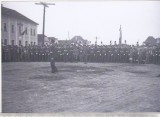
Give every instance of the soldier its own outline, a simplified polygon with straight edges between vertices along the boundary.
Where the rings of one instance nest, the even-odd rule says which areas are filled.
[[[22,61],[24,62],[25,58],[25,51],[23,46],[22,45],[21,52],[21,58],[20,56],[21,60]]]
[[[73,48],[74,50],[74,45],[73,43],[70,47],[69,45],[69,61],[72,62],[74,61]]]
[[[159,55],[159,51],[157,46],[155,49],[155,64],[158,64],[159,60],[158,61]]]
[[[79,51],[78,46],[75,46],[74,50],[73,51],[74,61],[77,62],[78,62]]]
[[[126,53],[127,59],[126,57],[126,62],[129,63],[130,51],[130,49],[132,48],[128,47]]]
[[[58,63],[60,60],[60,53],[61,55],[60,47],[57,47],[57,56],[56,54],[57,58]]]
[[[156,52],[155,47],[153,47],[152,54],[152,63],[155,64],[156,64]]]
[[[145,59],[146,57],[145,61],[145,64],[149,64],[150,56],[149,50],[147,48],[146,52],[145,56],[146,55]]]
[[[104,44],[101,48],[102,61],[100,62],[106,62],[106,54],[105,47]]]
[[[5,62],[5,58],[4,60],[5,56],[5,49],[3,43],[2,45],[2,62]]]
[[[134,50],[133,47],[130,51],[129,58],[130,63],[133,63],[133,60]]]
[[[17,60],[17,50],[16,45],[13,45],[13,62],[16,62]]]
[[[38,57],[39,61],[43,62],[44,56],[44,48],[43,50],[44,46],[45,45],[41,46],[38,48],[39,52],[39,59]]]
[[[14,45],[11,45],[10,48],[11,61],[12,63],[14,60]]]
[[[159,45],[158,52],[158,64],[160,64],[160,47]]]
[[[125,46],[127,42],[126,41],[125,39]]]
[[[95,45],[94,52],[94,62],[98,62],[98,56],[99,52],[98,47],[99,46]]]
[[[111,46],[109,46],[108,50],[107,54],[108,52],[108,62],[111,62],[111,54],[112,56]]]
[[[64,62],[68,62],[68,55],[69,57],[68,53],[69,54],[67,46],[64,46],[64,53],[63,51],[64,57]]]
[[[9,62],[9,48],[6,44],[6,46],[4,46],[4,60],[5,62]]]
[[[129,52],[127,47],[125,45],[124,50],[124,62],[127,63],[129,59],[129,55],[128,57]]]
[[[91,62],[91,46],[88,46],[88,62]]]
[[[108,57],[108,53],[109,49],[108,51],[108,46],[105,46],[105,62],[109,62]]]
[[[62,44],[61,51],[61,61],[64,62],[64,46]]]
[[[118,62],[119,64],[120,60],[120,46],[119,44],[116,48],[116,52],[115,50],[116,54],[116,62]]]
[[[136,46],[139,47],[139,42],[137,42]]]
[[[24,50],[24,52],[23,59],[25,63],[27,60],[27,47],[25,45]]]
[[[52,44],[49,49],[50,51],[50,61],[52,57],[53,58],[55,57],[54,54],[55,49],[54,51],[55,48],[53,44]],[[54,60],[55,60],[55,59],[54,58]]]
[[[46,54],[46,50],[45,45],[41,48],[43,49],[42,56],[42,61],[45,62]]]
[[[90,50],[89,60],[90,62],[94,62],[94,45],[91,46],[89,52]]]
[[[83,60],[85,64],[87,63],[88,55],[88,49],[86,43],[83,48]]]
[[[110,62],[114,62],[114,46],[111,46],[110,51],[110,56],[111,54],[110,58]]]
[[[47,48],[46,52],[47,50],[46,55],[47,53],[46,57],[47,55],[47,60],[49,63],[50,59],[50,49],[48,45]]]
[[[34,59],[35,63],[36,62],[40,60],[40,55],[38,54],[40,54],[38,46],[35,46]]]
[[[138,64],[142,64],[142,60],[143,54],[142,49],[139,49],[138,52]]]
[[[63,60],[63,47],[61,45],[59,49],[60,49],[59,52],[60,50],[60,55],[59,58],[61,63]]]
[[[101,49],[98,45],[96,54],[97,60],[97,62],[101,62]]]
[[[44,59],[43,57],[44,60],[42,61],[46,62],[47,60],[47,45],[45,45],[44,48],[43,52],[44,54]]]
[[[53,73],[58,72],[56,65],[55,67],[55,62],[54,58],[51,58],[51,63],[50,61],[52,72]]]
[[[34,60],[34,50],[33,46],[31,46],[30,53],[30,61],[33,62]]]
[[[138,52],[137,48],[134,48],[133,58],[133,62],[136,63],[138,63]]]
[[[26,60],[28,63],[29,59],[29,46],[26,46]]]
[[[120,62],[123,62],[123,49],[121,45],[119,49],[120,49],[119,53],[120,52],[119,54]]]
[[[81,45],[79,51],[79,56],[80,62],[83,62],[83,45]]]
[[[118,60],[117,61],[118,56],[117,58],[118,54],[118,51],[116,45],[115,46],[113,52],[113,62],[117,62]],[[116,42],[115,41],[115,43],[116,43]]]

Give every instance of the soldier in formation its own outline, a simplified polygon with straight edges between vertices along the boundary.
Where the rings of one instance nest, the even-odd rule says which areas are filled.
[[[151,47],[141,46],[139,46],[138,42],[136,46],[132,45],[132,46],[124,44],[125,45],[117,45],[115,41],[115,43],[113,46],[112,44],[108,45],[102,45],[104,44],[99,45],[95,44],[96,45],[91,45],[83,44],[85,45],[79,44],[68,44],[64,45],[56,44],[40,46],[36,45],[21,46],[11,45],[2,45],[2,61],[5,62],[48,62],[53,57],[56,62],[85,62],[83,63],[92,62],[105,62],[124,63],[128,63],[151,64],[160,64],[160,46],[155,46]]]

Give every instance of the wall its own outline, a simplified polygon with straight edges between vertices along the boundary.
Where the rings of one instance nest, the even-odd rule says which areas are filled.
[[[27,40],[28,44],[31,44],[32,41],[34,44],[34,41],[36,45],[38,44],[37,41],[38,43],[37,36],[37,26],[36,24],[27,22],[19,19],[11,18],[4,16],[2,16],[1,26],[1,30],[2,34],[1,35],[2,42],[4,45],[4,39],[7,39],[7,45],[11,45],[12,40],[14,40],[14,45],[19,45],[19,41],[21,40],[21,43],[24,47],[25,45],[25,43]],[[25,28],[27,28],[27,35],[26,33],[23,35],[22,36],[19,32],[19,25],[21,28],[21,33],[24,32]],[[7,30],[5,33],[4,28],[4,23],[6,23]],[[14,32],[12,32],[12,24],[14,27]],[[32,29],[32,36],[31,33],[31,28]],[[33,30],[35,30],[35,34],[34,36],[34,32]]]

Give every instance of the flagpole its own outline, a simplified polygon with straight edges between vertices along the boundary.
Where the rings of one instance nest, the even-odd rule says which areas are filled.
[[[68,31],[68,38],[70,41],[70,35]]]
[[[120,30],[119,28],[120,34],[119,41],[119,45],[123,44],[122,43],[122,35],[121,24],[120,26]]]

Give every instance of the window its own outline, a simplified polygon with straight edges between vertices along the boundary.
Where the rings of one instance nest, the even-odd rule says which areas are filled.
[[[21,26],[19,26],[19,34],[21,34]]]
[[[12,27],[11,32],[14,33],[14,25],[12,25],[11,29]]]
[[[4,31],[7,32],[7,25],[8,24],[4,23]]]
[[[32,34],[32,28],[31,30],[31,36]]]
[[[34,30],[34,37],[35,35],[35,28]]]
[[[26,36],[28,34],[28,30],[26,26],[25,32],[26,30]]]
[[[14,40],[13,41],[12,39],[11,44],[14,45]]]
[[[19,46],[21,46],[21,40],[19,40]]]
[[[4,39],[4,45],[7,45],[7,39]]]
[[[28,41],[25,41],[25,45],[27,46],[28,45]]]

